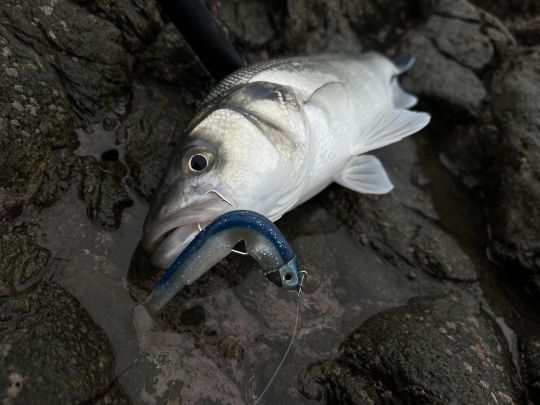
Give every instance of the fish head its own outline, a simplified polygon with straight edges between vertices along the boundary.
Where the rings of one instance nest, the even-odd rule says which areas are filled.
[[[176,146],[160,185],[155,194],[144,228],[143,247],[152,254],[152,264],[162,268],[168,267],[203,227],[225,212],[238,209],[248,209],[267,215],[272,212],[282,195],[285,184],[294,173],[293,166],[298,162],[290,156],[295,147],[281,134],[275,134],[283,130],[269,121],[266,115],[276,112],[272,117],[279,121],[282,108],[274,109],[275,99],[268,94],[276,88],[265,88],[254,94],[252,89],[243,87],[230,94],[219,103],[207,108],[196,117],[186,137]]]
[[[176,146],[167,168],[155,193],[147,216],[145,221],[142,244],[145,249],[152,254],[152,263],[158,267],[165,268],[169,267],[179,254],[196,235],[201,227],[234,206],[231,200],[224,196],[229,194],[215,172],[216,161],[218,157],[216,147],[210,143],[200,139],[189,139]]]

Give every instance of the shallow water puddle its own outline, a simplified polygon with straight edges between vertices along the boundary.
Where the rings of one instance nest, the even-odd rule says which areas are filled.
[[[142,223],[147,209],[145,204],[135,198],[133,206],[124,211],[122,226],[119,230],[109,230],[98,227],[91,223],[86,214],[86,204],[78,198],[76,187],[72,187],[61,200],[52,207],[45,210],[31,220],[39,224],[47,236],[40,243],[52,252],[53,257],[61,260],[61,269],[56,273],[55,280],[64,286],[78,299],[94,320],[105,332],[109,338],[115,355],[116,371],[120,382],[132,398],[137,398],[141,387],[158,372],[153,364],[145,360],[145,356],[141,355],[131,313],[134,302],[128,293],[127,276],[131,255],[139,241]],[[59,225],[59,217],[62,221]]]

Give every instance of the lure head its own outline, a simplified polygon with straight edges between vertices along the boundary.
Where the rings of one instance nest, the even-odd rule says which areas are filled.
[[[282,287],[288,290],[295,290],[299,292],[302,286],[302,275],[298,268],[295,256],[294,258],[279,268],[271,271],[265,272],[265,276],[271,281],[279,287]]]

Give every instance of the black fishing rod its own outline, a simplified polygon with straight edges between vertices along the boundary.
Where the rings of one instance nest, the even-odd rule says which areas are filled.
[[[202,0],[159,0],[159,3],[164,11],[171,21],[181,33],[186,41],[205,67],[216,80],[220,80],[246,64],[229,40],[223,31],[219,28],[210,12]]]

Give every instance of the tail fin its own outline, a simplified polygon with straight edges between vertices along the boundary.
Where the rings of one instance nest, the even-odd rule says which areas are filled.
[[[394,65],[396,69],[396,74],[392,76],[390,84],[393,103],[394,107],[398,109],[405,109],[410,108],[417,104],[418,100],[416,96],[406,92],[400,87],[398,80],[398,76],[406,72],[412,68],[415,63],[416,59],[413,54],[407,54],[394,61]]]
[[[411,54],[405,54],[394,61],[394,64],[398,71],[398,75],[406,72],[411,69],[414,65],[416,61],[415,55]]]

